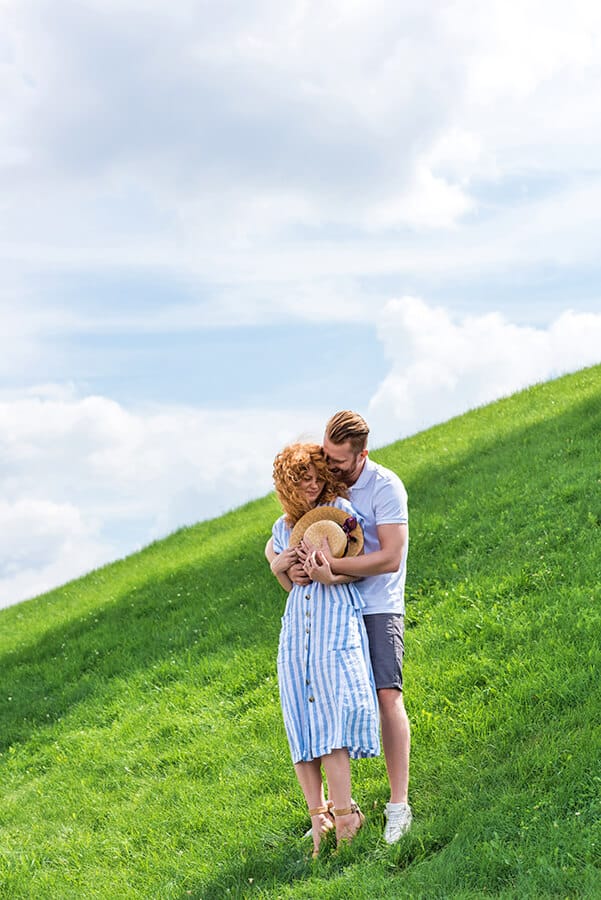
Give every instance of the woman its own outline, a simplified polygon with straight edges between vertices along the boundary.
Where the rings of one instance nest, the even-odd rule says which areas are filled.
[[[313,834],[313,857],[317,855],[322,837],[334,828],[338,842],[351,840],[363,823],[364,816],[351,798],[350,758],[371,757],[379,754],[379,727],[376,694],[361,611],[363,603],[359,592],[347,576],[334,576],[325,558],[314,545],[290,546],[292,529],[309,510],[324,504],[345,511],[347,521],[355,515],[346,498],[346,489],[329,471],[320,446],[316,444],[293,444],[280,452],[274,462],[273,473],[275,488],[285,514],[275,522],[266,551],[273,572],[289,595],[282,621],[278,654],[278,676],[284,721],[296,774],[308,805]],[[300,562],[313,581],[306,585],[293,584],[287,571]],[[326,805],[321,765],[326,773],[329,797]]]

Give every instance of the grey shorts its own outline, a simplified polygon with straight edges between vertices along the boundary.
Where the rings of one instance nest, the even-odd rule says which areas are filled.
[[[363,615],[368,637],[371,661],[377,689],[386,688],[396,688],[402,691],[402,667],[404,651],[404,616],[400,614],[393,614],[384,613]]]

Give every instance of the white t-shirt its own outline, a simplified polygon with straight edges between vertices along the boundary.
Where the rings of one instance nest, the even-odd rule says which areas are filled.
[[[387,524],[408,524],[407,492],[401,480],[394,472],[374,462],[367,457],[362,471],[357,481],[350,489],[350,502],[363,519],[365,553],[375,552],[380,549],[377,533],[377,526]],[[364,615],[378,613],[393,613],[404,614],[405,608],[404,595],[408,541],[406,542],[399,571],[366,577],[356,583],[367,605],[363,611]]]

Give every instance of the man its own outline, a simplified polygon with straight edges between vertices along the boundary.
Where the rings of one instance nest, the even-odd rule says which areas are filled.
[[[324,543],[322,552],[329,565],[324,566],[308,563],[311,579],[328,581],[328,567],[334,575],[361,577],[360,591],[367,605],[363,609],[379,703],[383,747],[390,787],[390,799],[385,808],[386,823],[384,838],[388,843],[395,843],[411,827],[412,815],[408,800],[410,727],[402,696],[402,665],[404,649],[404,590],[408,544],[407,493],[400,479],[393,472],[369,459],[367,445],[369,428],[362,416],[350,411],[343,411],[334,415],[326,425],[323,447],[329,466],[348,486],[352,505],[364,520],[365,554],[353,557],[333,558]],[[300,564],[288,570],[292,580],[302,583],[305,575]]]

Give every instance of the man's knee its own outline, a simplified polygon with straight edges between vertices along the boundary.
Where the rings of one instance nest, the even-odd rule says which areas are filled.
[[[382,688],[377,691],[379,704],[382,711],[404,709],[403,696],[402,691],[396,688]]]

